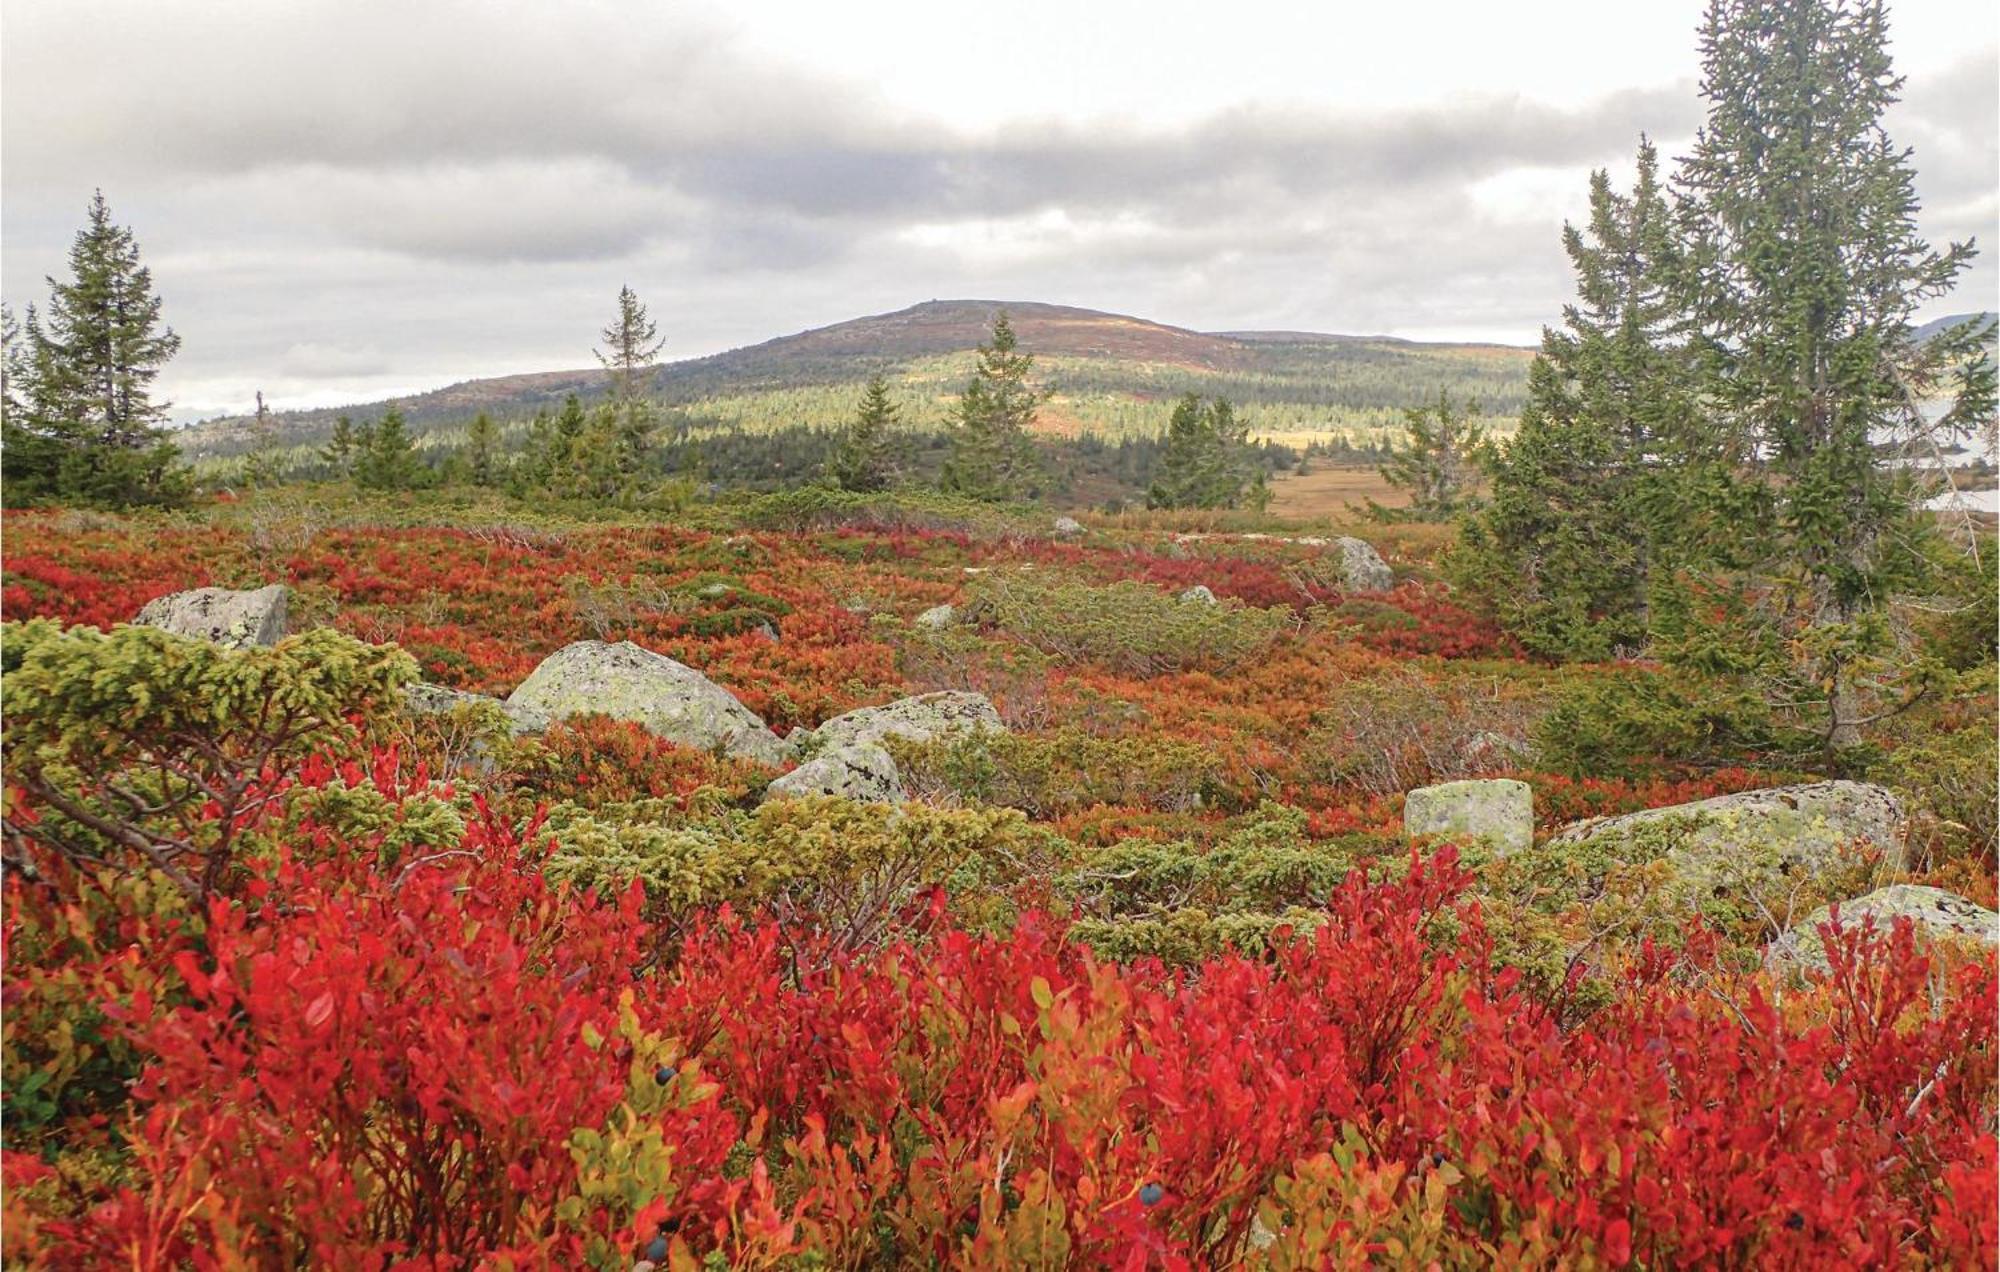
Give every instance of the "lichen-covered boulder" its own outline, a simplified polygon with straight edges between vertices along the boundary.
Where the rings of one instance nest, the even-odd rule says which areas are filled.
[[[1081,535],[1085,533],[1085,527],[1073,518],[1065,515],[1057,518],[1054,523],[1053,528],[1054,534],[1060,537],[1072,537]]]
[[[1532,790],[1526,783],[1510,779],[1456,781],[1416,789],[1406,793],[1404,814],[1405,830],[1408,837],[1431,836],[1457,841],[1478,840],[1503,856],[1532,846],[1534,826]]]
[[[160,628],[180,636],[203,639],[231,648],[274,645],[287,634],[288,589],[279,583],[253,590],[237,590],[209,587],[162,596],[144,605],[135,620],[136,624]]]
[[[879,744],[891,737],[922,743],[939,736],[985,732],[1004,732],[1006,727],[992,703],[983,694],[961,691],[942,691],[906,698],[879,706],[860,708],[826,721],[812,734],[823,749],[832,750],[863,744]]]
[[[1395,581],[1393,572],[1374,547],[1365,541],[1350,537],[1340,537],[1333,542],[1341,554],[1341,572],[1345,588],[1349,591],[1386,591],[1394,587]]]
[[[894,759],[878,745],[861,743],[839,748],[820,755],[772,782],[765,793],[766,800],[818,795],[836,796],[860,802],[901,803],[906,799]]]
[[[1872,918],[1877,929],[1887,932],[1899,918],[1910,918],[1919,941],[1946,940],[1960,943],[1975,951],[2000,949],[2000,914],[1956,894],[1926,885],[1896,884],[1838,904],[1840,927],[1857,928]],[[1770,944],[1767,954],[1772,963],[1825,967],[1826,959],[1820,927],[1833,919],[1833,905],[1822,906]]]
[[[485,695],[420,682],[403,686],[404,708],[413,715],[443,715],[462,710],[475,711],[490,707],[504,718],[510,731],[516,735],[541,731],[547,727],[547,718],[527,708]]]
[[[1199,603],[1212,606],[1219,604],[1218,598],[1207,586],[1197,584],[1179,593],[1178,599],[1183,602]]]
[[[689,666],[626,641],[613,644],[590,640],[571,644],[546,658],[507,699],[508,708],[550,721],[593,712],[634,723],[673,743],[770,764],[782,763],[791,749],[765,726],[762,720],[726,691]]]
[[[931,630],[941,630],[950,626],[956,620],[956,608],[950,604],[942,604],[921,612],[914,620],[916,626]]]
[[[1740,862],[1759,856],[1773,857],[1782,871],[1816,873],[1877,854],[1891,867],[1903,864],[1905,813],[1898,799],[1883,787],[1849,781],[1832,781],[1745,792],[1578,823],[1556,832],[1551,843],[1613,845],[1671,825],[1677,832],[1674,853],[1685,866],[1697,866],[1702,859]]]

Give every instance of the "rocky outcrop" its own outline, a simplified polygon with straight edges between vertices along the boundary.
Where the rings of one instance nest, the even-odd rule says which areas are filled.
[[[771,764],[783,763],[791,749],[767,728],[762,720],[727,692],[690,667],[629,642],[611,644],[593,640],[574,643],[547,657],[507,700],[508,709],[550,721],[593,712],[636,723],[651,732],[677,744]]]
[[[1675,841],[1671,851],[1688,866],[1705,859],[1745,861],[1760,856],[1773,857],[1780,872],[1812,874],[1877,853],[1894,867],[1902,864],[1905,818],[1901,803],[1885,788],[1846,780],[1751,791],[1574,824],[1559,831],[1550,841],[1554,845],[1591,843],[1612,848],[1646,834],[1669,834]]]
[[[990,700],[981,694],[962,691],[943,691],[906,698],[879,706],[857,709],[825,721],[811,736],[826,752],[859,745],[877,745],[892,737],[922,743],[939,736],[993,731],[1004,732],[1006,727]]]
[[[156,627],[181,636],[207,640],[232,648],[274,645],[287,634],[288,589],[275,583],[256,590],[234,590],[210,587],[163,596],[145,604],[134,621],[139,625]]]
[[[1945,939],[1988,951],[2000,948],[2000,915],[1952,892],[1926,886],[1899,883],[1838,904],[1840,926],[1845,929],[1858,927],[1872,919],[1877,929],[1887,932],[1899,918],[1909,918],[1920,941]],[[1766,955],[1774,963],[1825,967],[1826,959],[1820,928],[1834,918],[1831,904],[1811,914],[1771,944]]]
[[[1207,586],[1197,584],[1179,593],[1178,599],[1183,602],[1193,602],[1213,606],[1219,604],[1218,598]]]
[[[404,685],[403,692],[405,709],[414,715],[444,715],[463,709],[475,710],[488,707],[498,712],[506,719],[509,730],[516,735],[541,731],[547,727],[547,718],[527,708],[492,697],[425,683]]]
[[[1371,544],[1357,538],[1341,537],[1334,540],[1333,545],[1341,554],[1341,573],[1347,591],[1387,591],[1395,586],[1394,573]]]
[[[818,756],[772,782],[765,793],[766,800],[816,795],[836,796],[860,802],[901,803],[906,799],[893,757],[877,745],[863,743],[844,747]]]
[[[1404,822],[1408,837],[1428,836],[1456,842],[1479,840],[1501,855],[1526,849],[1532,845],[1534,826],[1532,790],[1526,783],[1509,779],[1455,781],[1411,790],[1405,797]]]

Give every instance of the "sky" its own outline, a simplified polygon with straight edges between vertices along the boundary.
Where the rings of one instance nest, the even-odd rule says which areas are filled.
[[[1642,132],[1670,158],[1686,149],[1701,118],[1696,40],[1702,0],[1493,0],[947,3],[942,0],[675,0],[0,0],[0,294],[17,310],[45,295],[96,187],[135,234],[183,349],[157,382],[180,420],[245,410],[259,389],[279,410],[379,399],[480,376],[584,366],[623,284],[645,299],[677,359],[938,298],[1030,299],[1121,312],[1200,330],[1286,329],[1532,344],[1573,291],[1559,228],[1584,215],[1588,171],[1627,175]],[[1889,131],[1914,151],[1923,233],[2000,246],[2000,7],[1986,0],[1892,2],[1893,53],[1908,82]],[[1925,315],[1999,306],[2000,268],[1984,255],[1956,292]]]

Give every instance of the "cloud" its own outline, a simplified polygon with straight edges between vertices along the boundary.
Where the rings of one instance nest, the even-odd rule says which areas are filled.
[[[500,371],[583,365],[618,285],[632,283],[666,322],[673,354],[688,355],[945,294],[1085,303],[1205,328],[1296,327],[1532,338],[1570,291],[1558,227],[1582,213],[1587,170],[1626,167],[1641,131],[1674,153],[1700,119],[1692,81],[1626,89],[1556,104],[1529,93],[1439,89],[1429,101],[1363,108],[1346,101],[1245,99],[1223,108],[1095,117],[1016,111],[977,126],[900,106],[834,62],[778,58],[714,16],[591,0],[554,5],[477,0],[295,0],[279,7],[170,0],[10,0],[0,57],[7,296],[25,301],[56,268],[94,185],[136,230],[185,346],[164,381],[193,410],[262,388],[295,395],[441,382]],[[1891,130],[1917,149],[1927,233],[1989,240],[1995,215],[1994,58],[1987,52],[1913,82]]]

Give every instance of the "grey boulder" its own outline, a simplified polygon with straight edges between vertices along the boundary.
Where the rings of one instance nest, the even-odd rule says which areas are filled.
[[[1416,789],[1406,793],[1404,813],[1405,830],[1408,837],[1431,836],[1455,841],[1478,840],[1502,855],[1527,849],[1532,845],[1534,826],[1532,790],[1526,783],[1510,779],[1456,781]]]
[[[489,707],[505,717],[510,732],[516,735],[542,731],[548,723],[546,717],[513,703],[485,695],[420,682],[403,686],[404,708],[413,715],[445,715],[460,710],[477,710]]]
[[[1211,606],[1219,604],[1218,598],[1207,586],[1197,584],[1185,590],[1179,594],[1178,599],[1183,602],[1198,603]]]
[[[1085,527],[1073,518],[1068,516],[1061,516],[1056,519],[1053,526],[1053,533],[1060,537],[1075,537],[1085,533]]]
[[[184,637],[208,640],[227,647],[238,648],[274,645],[287,634],[288,589],[279,583],[253,590],[237,590],[209,587],[159,597],[143,606],[135,621],[138,625],[156,627]]]
[[[879,746],[865,743],[848,746],[820,755],[773,781],[766,791],[765,800],[818,795],[835,796],[859,802],[902,803],[906,798],[894,759]]]
[[[1919,941],[1946,939],[1989,951],[2000,948],[2000,915],[1956,894],[1926,885],[1896,884],[1838,904],[1841,928],[1857,928],[1872,918],[1877,929],[1887,932],[1899,918],[1910,918]],[[1833,919],[1833,905],[1822,907],[1775,940],[1766,952],[1772,962],[1824,967],[1827,961],[1819,928]]]
[[[949,604],[942,604],[921,612],[914,620],[916,626],[931,630],[941,630],[950,626],[956,619],[956,608]]]
[[[1619,844],[1661,829],[1672,832],[1677,842],[1672,852],[1688,866],[1707,858],[1720,864],[1770,856],[1783,873],[1814,873],[1854,862],[1872,850],[1894,867],[1903,864],[1905,817],[1900,801],[1883,787],[1850,781],[1833,781],[1752,791],[1581,822],[1562,829],[1551,838],[1551,844]]]
[[[879,745],[890,737],[921,743],[940,736],[1005,731],[1005,726],[993,704],[982,694],[963,691],[941,691],[902,699],[880,706],[860,708],[825,721],[812,735],[821,748],[831,751],[859,745]]]
[[[550,721],[581,714],[598,713],[637,724],[660,737],[680,745],[774,765],[784,762],[791,749],[765,726],[763,721],[725,690],[689,666],[626,641],[613,644],[590,640],[573,643],[547,657],[507,699],[509,709]]]
[[[1394,573],[1372,545],[1360,539],[1349,537],[1340,537],[1333,541],[1341,554],[1341,572],[1345,588],[1349,591],[1387,591],[1395,586]]]

